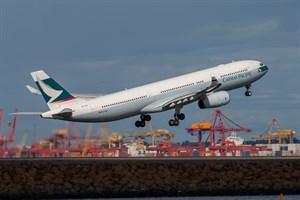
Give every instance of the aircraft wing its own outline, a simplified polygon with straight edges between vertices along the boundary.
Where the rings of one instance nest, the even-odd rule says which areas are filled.
[[[165,103],[162,106],[163,109],[168,109],[176,106],[182,106],[190,103],[201,99],[208,95],[221,86],[221,85],[215,77],[212,77],[211,83],[208,87],[201,91],[194,92],[187,95],[180,96]]]
[[[167,110],[176,106],[178,106],[182,107],[182,106],[201,99],[208,95],[221,86],[221,82],[220,84],[215,77],[212,77],[212,79],[211,83],[208,87],[201,91],[197,91],[191,92],[178,96],[178,95],[165,98],[151,104],[142,109],[141,112],[147,113],[150,112],[158,112],[163,110]]]
[[[87,94],[75,93],[71,93],[71,95],[77,98],[82,99],[91,99],[99,97],[104,96],[104,94]],[[41,92],[37,89],[29,85],[26,85],[26,87],[30,92],[34,94],[38,94],[41,95]]]

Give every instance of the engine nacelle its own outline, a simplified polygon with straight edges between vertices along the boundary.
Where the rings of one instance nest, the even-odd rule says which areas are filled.
[[[208,108],[212,108],[222,106],[228,104],[230,101],[230,97],[228,92],[224,91],[220,91],[212,94],[208,96],[207,96],[201,100],[199,100],[198,105],[201,109]]]

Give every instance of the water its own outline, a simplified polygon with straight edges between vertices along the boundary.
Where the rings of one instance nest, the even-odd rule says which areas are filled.
[[[269,195],[267,196],[218,196],[212,197],[208,196],[200,197],[159,197],[139,198],[98,198],[98,199],[99,200],[106,200],[104,199],[111,200],[279,200],[281,196],[277,195]],[[300,195],[284,195],[284,200],[300,200]],[[83,199],[84,200],[97,200],[97,199]],[[70,200],[72,199],[67,199]]]

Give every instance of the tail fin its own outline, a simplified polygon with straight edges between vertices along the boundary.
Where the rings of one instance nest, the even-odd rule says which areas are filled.
[[[39,71],[32,72],[31,75],[33,79],[37,85],[38,88],[41,92],[50,110],[56,108],[60,107],[61,103],[63,103],[70,100],[76,99],[53,79],[46,74],[43,70],[39,70]]]

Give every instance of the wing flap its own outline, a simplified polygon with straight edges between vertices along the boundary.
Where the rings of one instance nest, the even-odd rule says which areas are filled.
[[[201,99],[203,98],[210,93],[214,91],[221,86],[221,85],[215,77],[212,77],[212,80],[210,86],[199,92],[189,93],[191,94],[180,96],[167,102],[163,105],[162,106],[163,109],[168,109],[177,106],[182,106],[190,103]]]
[[[190,92],[183,94],[169,97],[162,99],[159,100],[147,106],[140,111],[143,113],[145,113],[158,112],[170,109],[177,106],[181,107],[188,104],[201,99],[203,98],[210,93],[214,91],[221,86],[221,82],[220,84],[215,77],[212,77],[212,80],[210,85],[206,88],[201,91]]]

